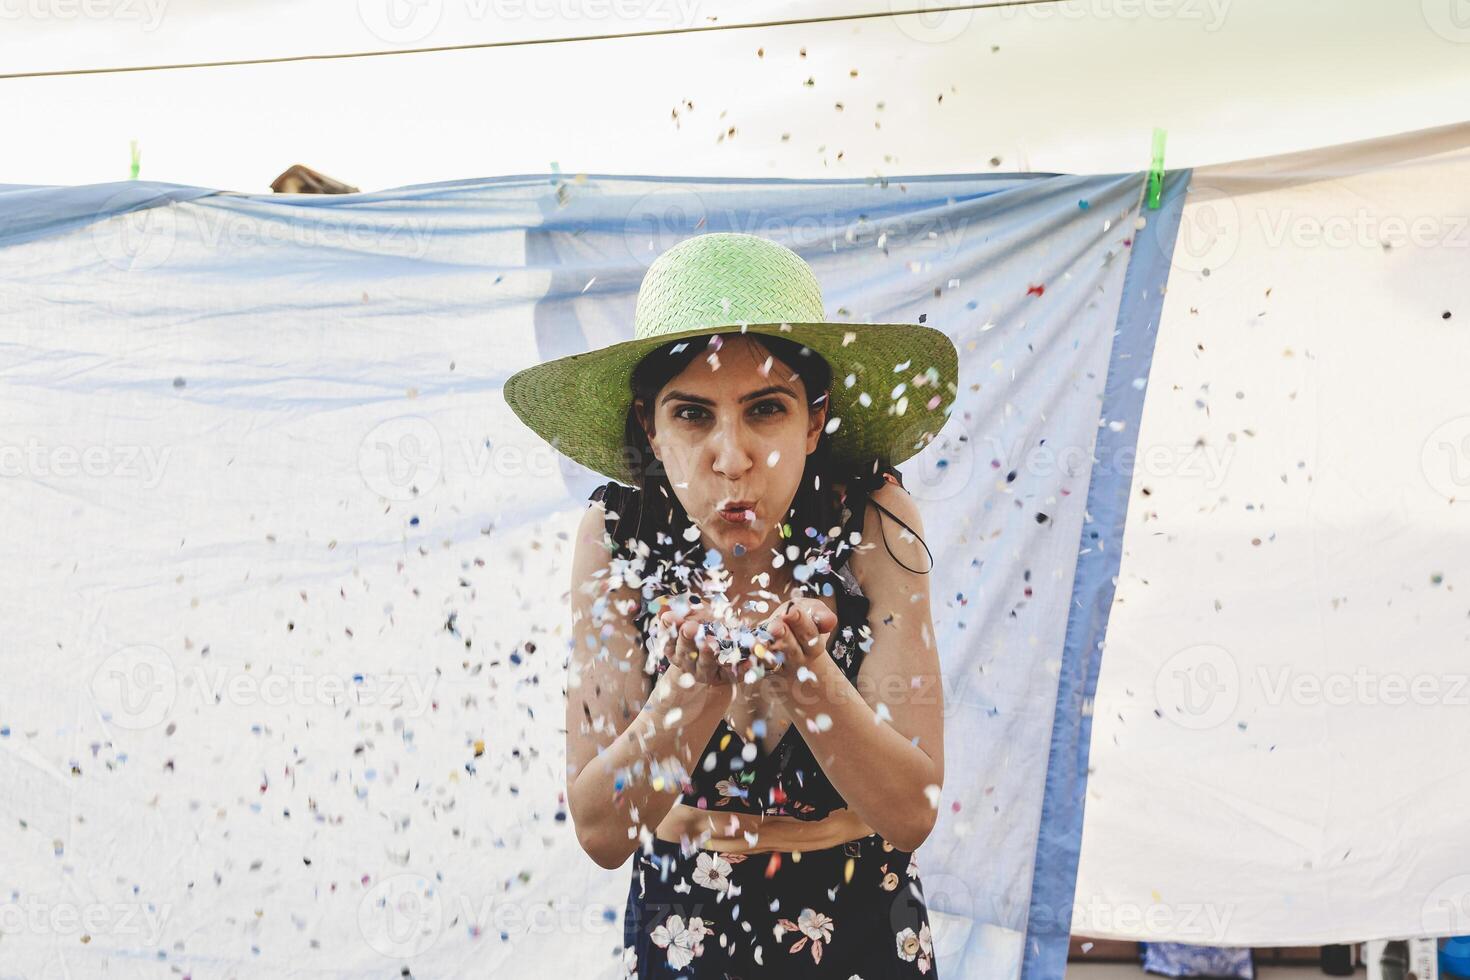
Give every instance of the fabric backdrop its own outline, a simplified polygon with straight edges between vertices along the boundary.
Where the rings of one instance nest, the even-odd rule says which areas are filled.
[[[1120,568],[1097,692],[1085,829],[1072,928],[1082,935],[1216,945],[1292,945],[1470,933],[1470,777],[1470,658],[1470,547],[1470,276],[1470,123],[1194,171],[1181,218],[1141,423]]]
[[[5,964],[13,975],[352,977],[616,974],[629,872],[600,870],[578,848],[562,799],[569,536],[598,477],[557,456],[514,418],[499,395],[503,379],[526,364],[629,337],[637,288],[650,261],[674,242],[706,230],[752,231],[796,248],[815,268],[832,319],[929,322],[959,345],[962,391],[943,437],[903,467],[937,561],[931,585],[945,681],[947,775],[936,829],[920,851],[942,977],[1058,976],[1078,848],[1087,662],[1068,627],[1096,438],[1131,441],[1145,364],[1115,362],[1147,350],[1187,172],[1170,173],[1164,210],[1140,210],[1144,175],[994,174],[854,180],[723,180],[552,174],[451,182],[340,197],[252,196],[143,182],[72,188],[0,187],[0,358],[8,554],[2,584],[7,682],[0,690],[0,776],[7,786],[0,854]],[[1086,552],[1116,556],[1115,538],[1088,529]]]

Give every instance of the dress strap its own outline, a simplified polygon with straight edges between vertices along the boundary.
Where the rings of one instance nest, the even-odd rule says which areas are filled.
[[[622,543],[617,533],[623,519],[636,501],[637,488],[628,487],[614,481],[600,485],[594,489],[588,498],[589,502],[602,502],[605,510],[605,529],[616,545],[621,546]]]
[[[934,566],[934,560],[931,552],[923,538],[900,518],[874,499],[870,502],[882,513],[886,514],[916,538],[923,547],[929,560],[929,568],[922,570],[910,568],[894,555],[886,537],[886,530],[883,534],[885,547],[894,561],[907,570],[916,574],[929,574]]]
[[[844,538],[850,540],[851,531],[861,531],[864,522],[867,503],[872,503],[880,512],[895,521],[919,541],[929,559],[929,568],[924,570],[910,568],[896,556],[887,540],[886,532],[880,516],[879,522],[885,547],[894,561],[907,570],[916,574],[929,574],[934,564],[933,556],[926,542],[904,521],[871,496],[885,481],[903,488],[902,474],[893,466],[883,466],[878,470],[856,482],[855,486],[849,489],[845,503],[851,513],[848,522],[843,529]],[[851,556],[851,546],[843,550],[841,558],[843,563]]]

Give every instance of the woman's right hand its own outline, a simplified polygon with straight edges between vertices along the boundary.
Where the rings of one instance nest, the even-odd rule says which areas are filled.
[[[718,659],[719,648],[711,629],[716,622],[709,603],[700,601],[698,596],[684,595],[675,598],[658,615],[659,624],[668,634],[667,641],[674,646],[668,653],[670,667],[690,676],[694,683],[724,689],[730,688],[735,680],[730,668],[720,663]]]

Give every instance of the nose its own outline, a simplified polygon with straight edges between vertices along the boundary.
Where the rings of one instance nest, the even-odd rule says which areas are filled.
[[[719,423],[711,437],[715,455],[712,464],[713,470],[728,479],[738,479],[752,467],[754,461],[743,445],[744,439],[744,432],[738,422],[728,419]]]

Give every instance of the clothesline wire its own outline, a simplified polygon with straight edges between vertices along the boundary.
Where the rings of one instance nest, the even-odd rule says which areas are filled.
[[[0,80],[224,67],[406,55],[577,42],[663,36],[726,30],[742,30],[852,21],[884,17],[923,15],[1062,2],[1062,0],[998,0],[992,2],[787,19],[783,20],[670,28],[622,33],[511,40],[371,51],[347,52],[185,63],[0,73]]]

